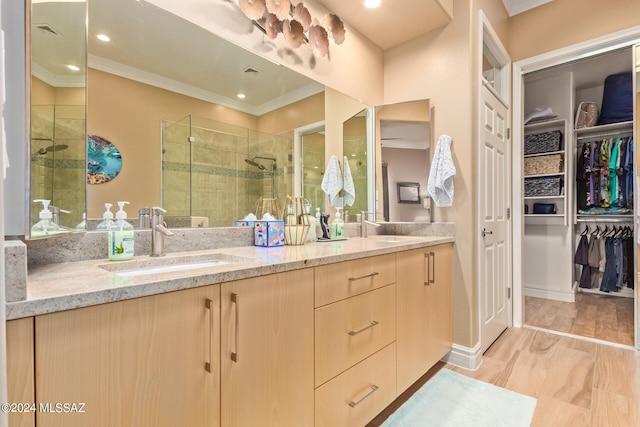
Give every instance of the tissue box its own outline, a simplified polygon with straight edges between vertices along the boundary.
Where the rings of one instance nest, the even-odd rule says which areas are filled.
[[[285,246],[284,221],[282,220],[273,220],[271,221],[255,221],[254,228],[254,245],[264,247]]]
[[[255,221],[253,220],[236,220],[235,222],[235,226],[253,226],[255,225]]]

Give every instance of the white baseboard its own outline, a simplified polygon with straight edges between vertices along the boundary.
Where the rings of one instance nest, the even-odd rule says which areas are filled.
[[[575,293],[573,290],[565,292],[552,290],[529,287],[525,286],[525,296],[537,297],[540,298],[556,300],[566,302],[575,302]]]
[[[482,362],[481,344],[479,343],[473,348],[464,347],[453,343],[452,350],[442,358],[442,361],[468,370],[477,370]]]

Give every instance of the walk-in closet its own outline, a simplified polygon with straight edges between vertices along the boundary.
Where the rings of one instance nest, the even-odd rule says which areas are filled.
[[[634,220],[637,160],[634,127],[637,116],[635,104],[638,92],[634,75],[636,67],[634,47],[630,46],[551,68],[524,75],[523,201],[524,217],[523,237],[524,324],[531,326],[630,346],[634,346],[634,319],[637,290],[637,232]]]

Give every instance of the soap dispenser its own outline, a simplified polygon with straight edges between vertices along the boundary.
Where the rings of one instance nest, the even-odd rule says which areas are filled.
[[[342,207],[336,207],[336,212],[335,217],[332,223],[331,230],[331,239],[343,239],[344,223],[342,217]]]
[[[39,237],[51,235],[56,234],[62,232],[61,227],[52,221],[52,213],[49,209],[50,200],[37,199],[33,202],[42,202],[43,208],[39,214],[39,220],[31,229],[31,238]]]
[[[78,230],[86,230],[86,213],[83,213],[82,220],[81,222],[76,225],[75,229]]]
[[[119,209],[116,214],[116,220],[112,228],[108,233],[108,255],[110,260],[128,260],[133,258],[134,254],[134,228],[127,220],[127,215],[124,209],[125,204],[129,204],[129,202],[123,201],[118,202]]]
[[[111,230],[113,226],[114,223],[113,218],[113,214],[111,211],[112,204],[110,203],[105,203],[105,211],[103,215],[103,221],[97,225],[96,230],[104,231]]]

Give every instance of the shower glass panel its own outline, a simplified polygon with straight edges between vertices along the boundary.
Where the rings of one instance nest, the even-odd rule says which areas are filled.
[[[207,217],[209,226],[233,226],[236,220],[243,219],[247,214],[256,212],[256,204],[260,199],[276,198],[281,206],[287,194],[291,194],[292,180],[290,161],[292,149],[292,135],[271,135],[224,123],[193,116],[189,116],[178,122],[163,122],[162,201],[168,217],[179,216]]]
[[[323,213],[324,207],[325,194],[321,188],[322,181],[325,168],[325,138],[324,131],[302,135],[302,142],[303,176],[302,180],[303,190],[302,194],[311,204],[312,209],[310,213],[315,214],[316,208],[320,208]]]
[[[31,194],[32,204],[31,226],[37,222],[42,205],[32,201],[38,199],[51,200],[51,205],[70,212],[60,214],[60,225],[73,229],[82,221],[85,205],[86,159],[85,105],[33,105],[31,116]]]
[[[344,122],[343,128],[343,152],[348,162],[352,177],[356,195],[355,200],[352,206],[345,206],[345,221],[350,222],[357,220],[355,215],[363,211],[367,211],[367,123],[366,110]]]

